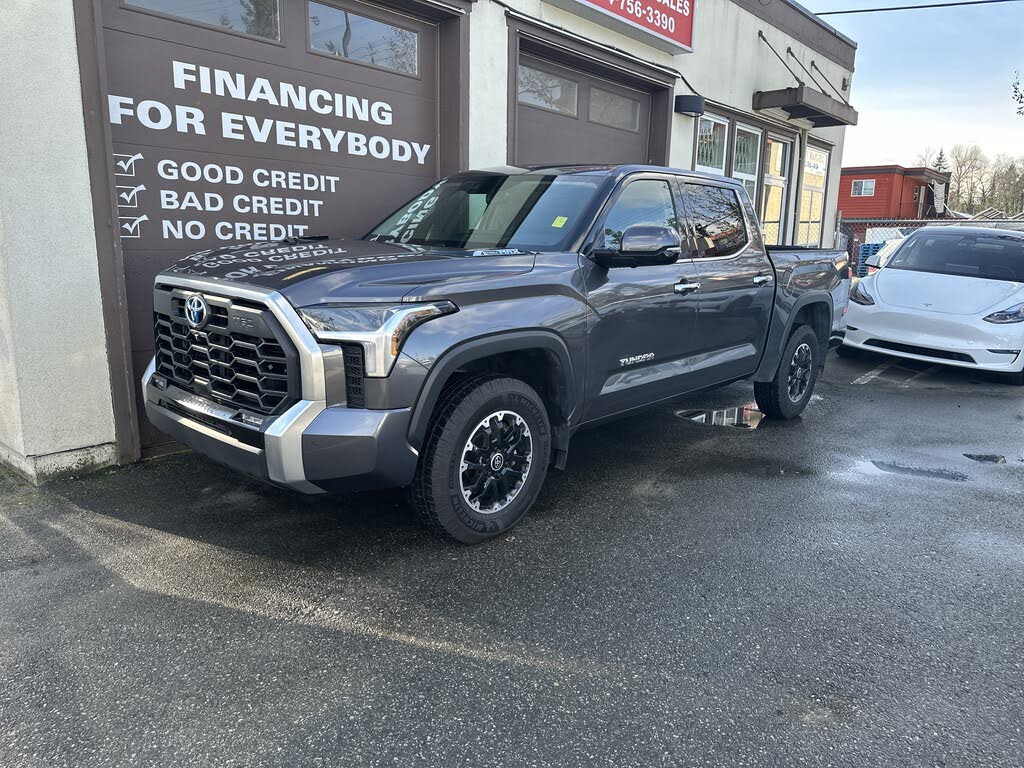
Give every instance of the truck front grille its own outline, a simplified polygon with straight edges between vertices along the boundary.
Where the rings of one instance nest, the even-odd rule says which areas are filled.
[[[157,285],[154,306],[156,370],[179,388],[227,406],[266,415],[277,414],[298,399],[299,389],[297,356],[289,340],[267,307],[255,302],[201,292],[210,308],[210,316],[204,328],[198,330],[190,327],[185,320],[184,301],[198,291]]]

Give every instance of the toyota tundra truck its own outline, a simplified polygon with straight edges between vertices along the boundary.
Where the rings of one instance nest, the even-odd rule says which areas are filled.
[[[143,378],[147,416],[156,427],[211,459],[276,486],[311,494],[406,486],[413,509],[426,524],[464,543],[478,542],[509,530],[534,503],[550,467],[564,468],[575,432],[699,390],[751,379],[757,404],[768,417],[792,420],[806,408],[829,347],[841,343],[849,291],[848,255],[840,250],[767,247],[743,184],[721,177],[659,167],[630,165],[494,169],[461,173],[439,181],[357,240],[298,239],[238,245],[191,255],[158,275],[154,287],[155,354]]]

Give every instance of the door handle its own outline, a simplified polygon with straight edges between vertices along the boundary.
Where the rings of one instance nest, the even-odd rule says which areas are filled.
[[[769,283],[773,280],[772,276],[766,275],[758,275],[753,278],[753,283],[758,286],[761,286]]]
[[[674,285],[674,292],[679,295],[686,295],[699,289],[700,285],[699,283],[691,283],[679,282]]]

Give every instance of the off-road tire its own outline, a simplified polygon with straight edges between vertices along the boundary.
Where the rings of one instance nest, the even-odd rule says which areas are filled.
[[[418,518],[428,527],[467,544],[477,543],[496,536],[512,528],[533,504],[544,482],[550,460],[551,434],[549,419],[544,403],[535,390],[521,380],[496,374],[478,374],[458,378],[447,386],[438,400],[414,479],[410,488],[410,498]],[[521,418],[529,429],[532,454],[528,472],[511,501],[505,507],[493,512],[479,512],[464,498],[460,481],[464,451],[470,438],[480,426],[482,420],[498,412],[509,412]]]
[[[778,370],[771,381],[754,383],[755,400],[759,408],[767,417],[775,419],[791,419],[801,414],[809,401],[816,382],[820,366],[820,347],[816,335],[810,326],[802,325],[793,330],[783,352]],[[802,372],[804,364],[810,366],[798,398],[791,397],[791,374],[798,370]],[[809,351],[810,359],[806,362],[803,357]],[[801,364],[797,369],[798,353]]]

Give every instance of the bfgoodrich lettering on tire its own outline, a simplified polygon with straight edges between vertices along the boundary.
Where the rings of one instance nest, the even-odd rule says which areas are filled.
[[[794,329],[784,350],[778,370],[770,382],[754,382],[755,399],[758,406],[769,418],[790,419],[801,414],[810,399],[820,367],[820,345],[811,326],[804,325]]]
[[[544,402],[531,387],[520,380],[496,375],[475,375],[458,379],[448,386],[439,400],[411,490],[411,497],[418,516],[429,526],[465,543],[475,543],[497,535],[511,528],[532,505],[544,482],[550,455],[550,426]]]

